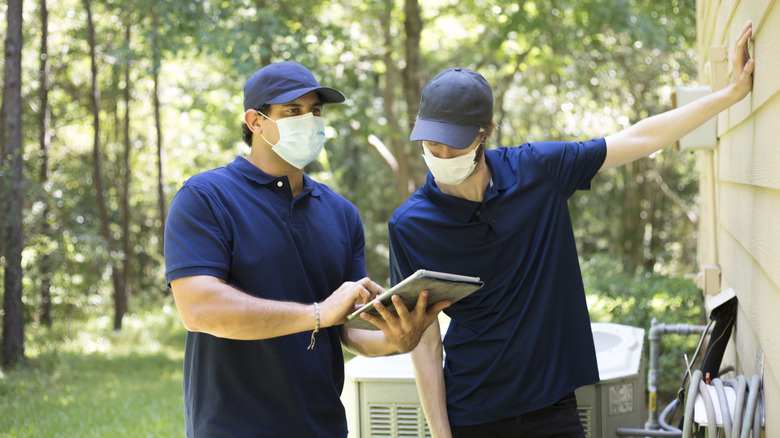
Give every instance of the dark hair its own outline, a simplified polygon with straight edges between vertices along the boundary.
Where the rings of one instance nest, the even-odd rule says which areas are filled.
[[[490,121],[482,123],[480,127],[480,133],[482,133],[487,136],[492,136],[493,133],[496,128],[497,130],[497,125],[494,121],[490,120]]]
[[[485,142],[484,140],[479,143],[479,144],[476,150],[476,152],[474,160],[475,163],[479,163],[479,162],[482,157],[484,153],[485,147]]]
[[[486,147],[486,142],[488,141],[488,137],[492,135],[497,126],[493,121],[489,121],[482,124],[480,128],[480,133],[483,137],[477,149],[475,159],[474,161],[478,163],[482,157],[483,154]]]
[[[241,124],[242,134],[242,138],[244,142],[250,147],[252,146],[252,140],[253,132],[249,128],[245,122]],[[270,104],[265,104],[255,109],[255,111],[260,111],[263,115],[267,113],[269,108],[270,108]]]

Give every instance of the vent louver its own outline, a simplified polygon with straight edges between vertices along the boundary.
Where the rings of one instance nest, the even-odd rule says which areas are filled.
[[[381,438],[384,437],[409,437],[420,438],[431,437],[420,405],[386,404],[369,404],[370,430],[371,437]]]
[[[588,406],[579,406],[577,408],[580,420],[583,426],[586,438],[591,438],[592,420],[592,407]]]

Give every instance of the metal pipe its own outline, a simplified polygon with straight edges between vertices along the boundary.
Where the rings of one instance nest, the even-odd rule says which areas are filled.
[[[635,437],[665,437],[682,438],[682,431],[666,424],[666,418],[672,410],[676,408],[679,403],[679,399],[675,399],[665,407],[659,419],[662,429],[658,430],[627,428],[616,428],[616,436]]]
[[[679,432],[663,430],[635,429],[633,428],[616,428],[616,436],[621,437],[654,437],[675,438],[679,438],[682,436],[682,432]]]
[[[657,319],[653,317],[648,336],[650,346],[648,376],[648,390],[649,394],[648,407],[648,419],[645,425],[645,429],[655,430],[659,429],[657,400],[658,390],[660,383],[660,370],[659,366],[660,348],[660,341],[662,336],[666,334],[676,334],[681,335],[700,334],[707,330],[708,325],[668,324],[658,323]]]

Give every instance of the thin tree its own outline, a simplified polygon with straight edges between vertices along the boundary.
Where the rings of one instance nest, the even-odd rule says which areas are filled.
[[[414,182],[410,175],[409,161],[406,157],[405,146],[407,142],[402,138],[401,130],[396,129],[399,125],[395,99],[396,87],[400,73],[394,61],[393,39],[391,16],[394,2],[387,2],[384,9],[380,10],[378,18],[383,32],[384,44],[383,60],[386,67],[384,88],[382,93],[383,99],[384,116],[387,120],[387,126],[391,127],[387,133],[389,142],[396,160],[396,165],[392,167],[396,182],[396,189],[398,193],[397,203],[399,204],[408,198],[415,191]]]
[[[24,357],[24,330],[22,292],[22,267],[21,262],[23,246],[22,193],[23,174],[21,74],[22,32],[22,22],[23,0],[9,0],[7,6],[7,32],[5,40],[4,85],[3,91],[0,128],[0,169],[2,185],[0,192],[0,215],[3,219],[0,226],[3,230],[0,234],[0,245],[4,261],[4,306],[2,356],[2,367],[7,370],[19,363]]]
[[[109,257],[108,266],[111,272],[113,282],[115,302],[117,302],[117,295],[124,291],[120,269],[114,262],[115,252],[115,242],[110,233],[107,206],[104,193],[104,183],[102,175],[102,167],[100,133],[100,91],[97,80],[98,76],[97,64],[95,30],[90,0],[82,0],[87,14],[87,34],[91,64],[91,74],[90,101],[93,118],[93,177],[96,195],[96,201],[100,225],[100,231],[106,246]],[[119,314],[115,313],[114,324],[115,331],[121,329],[123,313]]]
[[[259,45],[258,48],[260,57],[259,61],[261,66],[269,65],[273,62],[272,53],[273,52],[272,45],[272,38],[267,32],[267,18],[263,17],[263,15],[259,15],[257,21],[257,33],[259,41],[258,40]],[[257,11],[267,11],[269,4],[273,5],[277,2],[270,2],[267,0],[255,0],[255,7]]]
[[[125,109],[123,126],[124,130],[124,151],[121,170],[122,186],[120,204],[122,238],[122,276],[121,289],[116,289],[115,304],[115,329],[120,329],[123,316],[127,311],[131,285],[130,278],[132,255],[130,240],[130,207],[129,198],[131,171],[130,166],[131,141],[130,136],[130,71],[131,57],[130,50],[131,22],[129,18],[125,28],[125,83],[123,94]]]
[[[423,24],[418,0],[405,0],[404,10],[405,14],[405,45],[406,65],[403,71],[403,84],[409,132],[411,132],[419,110],[419,102],[422,92],[422,70],[421,37]],[[406,153],[396,158],[400,161],[406,161],[413,179],[418,175],[423,176],[428,172],[417,171],[411,164],[419,161],[410,159],[409,148]]]
[[[165,189],[164,164],[165,164],[165,150],[163,144],[163,135],[161,117],[161,108],[159,94],[159,73],[161,62],[161,53],[159,37],[159,18],[156,12],[152,11],[151,15],[152,19],[152,55],[153,100],[156,134],[157,156],[157,176],[158,208],[161,226],[159,229],[159,246],[160,254],[162,254],[164,242],[164,231],[167,214],[167,201]]]
[[[420,45],[423,24],[422,22],[418,0],[405,0],[405,42],[406,66],[403,73],[405,100],[406,100],[409,129],[412,130],[419,108],[419,100],[422,92],[421,79],[422,59]]]
[[[49,88],[50,62],[48,54],[48,9],[47,0],[41,0],[41,41],[40,64],[40,100],[39,127],[40,153],[41,165],[39,169],[39,179],[44,190],[43,211],[40,231],[43,238],[42,249],[39,265],[41,281],[40,287],[41,305],[37,319],[46,326],[51,326],[52,322],[51,311],[51,259],[48,248],[48,239],[51,232],[51,228],[48,218],[51,209],[47,186],[50,175],[50,170],[48,161],[51,138],[50,124],[51,120],[51,108],[48,97]]]

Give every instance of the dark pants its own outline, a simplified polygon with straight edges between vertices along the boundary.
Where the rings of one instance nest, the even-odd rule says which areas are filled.
[[[452,438],[535,438],[570,437],[585,438],[584,430],[579,417],[575,395],[571,393],[558,402],[546,408],[516,417],[491,423],[469,426],[451,426]]]

